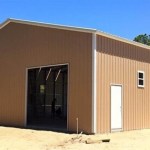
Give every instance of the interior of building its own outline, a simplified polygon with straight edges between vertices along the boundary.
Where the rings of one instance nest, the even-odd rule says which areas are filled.
[[[27,126],[30,126],[48,129],[53,130],[60,130],[67,129],[67,95],[68,75],[68,66],[66,65],[58,65],[60,66],[41,67],[32,69],[28,69],[28,84],[27,105]]]

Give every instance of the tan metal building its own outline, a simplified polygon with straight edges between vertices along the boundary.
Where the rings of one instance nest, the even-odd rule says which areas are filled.
[[[150,128],[150,91],[150,47],[98,31],[94,29],[89,29],[56,25],[40,23],[13,19],[9,19],[0,25],[0,84],[0,124],[2,125],[26,127],[31,126],[40,126],[61,129],[65,129],[69,131],[76,131],[78,121],[79,131],[83,131],[89,133],[104,133],[123,130],[124,131],[137,129]]]

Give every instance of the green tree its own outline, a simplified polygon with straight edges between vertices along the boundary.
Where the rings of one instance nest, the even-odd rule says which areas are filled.
[[[134,41],[145,44],[150,46],[150,35],[144,34],[143,34],[136,36],[134,39]]]

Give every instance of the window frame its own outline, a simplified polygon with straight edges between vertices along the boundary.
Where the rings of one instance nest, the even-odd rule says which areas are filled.
[[[137,87],[142,88],[146,87],[145,86],[145,72],[143,71],[138,70],[137,73]],[[143,74],[143,78],[139,78],[139,74],[142,73]],[[139,82],[141,79],[143,81],[143,85],[140,85]]]

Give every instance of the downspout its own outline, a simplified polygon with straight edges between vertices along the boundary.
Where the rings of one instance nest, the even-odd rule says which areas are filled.
[[[96,62],[97,64],[96,57],[96,50],[97,46],[96,41],[96,32],[92,33],[92,133],[97,133],[97,108],[96,104],[97,106],[96,93],[96,89],[97,91],[96,84]]]

